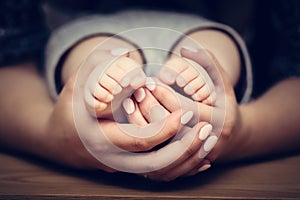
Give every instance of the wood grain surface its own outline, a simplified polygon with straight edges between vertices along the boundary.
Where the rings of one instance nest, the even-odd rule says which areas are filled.
[[[181,179],[168,183],[155,182],[133,175],[121,173],[111,174],[95,171],[83,171],[67,169],[49,163],[25,156],[7,154],[2,152],[0,155],[0,199],[93,199],[144,199],[148,200],[153,199],[300,199],[300,155],[296,155],[275,159],[231,165],[219,166],[214,166],[207,171],[194,177]]]

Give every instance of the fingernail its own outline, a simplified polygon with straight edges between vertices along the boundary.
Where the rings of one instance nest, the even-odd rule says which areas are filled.
[[[111,51],[111,55],[116,56],[121,56],[129,53],[129,49],[125,48],[115,48],[117,49],[112,49]]]
[[[202,99],[200,99],[198,94],[196,93],[192,95],[192,99],[196,101],[200,101]],[[204,101],[201,103],[205,103],[205,99]]]
[[[210,136],[205,142],[203,147],[205,152],[209,152],[215,145],[217,143],[218,137],[216,136]]]
[[[185,79],[181,76],[179,76],[176,78],[176,82],[179,87],[183,87],[186,83]]]
[[[194,47],[188,46],[182,46],[182,48],[193,52],[195,53],[199,51]]]
[[[211,164],[206,164],[202,166],[198,169],[198,172],[202,172],[210,168],[211,166]]]
[[[190,111],[186,112],[186,113],[182,115],[181,120],[181,124],[184,125],[188,123],[191,119],[193,116],[193,112],[191,111]]]
[[[122,87],[118,85],[117,85],[114,90],[113,93],[113,95],[117,95],[118,94],[122,91]]]
[[[146,83],[145,84],[147,88],[151,91],[155,90],[156,86],[156,85],[155,81],[150,77],[147,77],[146,79]]]
[[[133,103],[132,99],[128,98],[124,100],[122,106],[123,104],[123,107],[127,114],[132,114],[135,110],[134,101]]]
[[[203,141],[206,139],[211,132],[212,130],[212,125],[210,124],[206,124],[208,125],[203,126],[200,131],[199,135],[199,139]]]
[[[173,72],[170,70],[163,70],[162,75],[162,79],[168,84],[174,84],[176,76],[175,72]]]
[[[127,87],[130,83],[130,78],[127,76],[125,76],[121,81],[120,83],[122,87]]]
[[[146,95],[145,92],[146,91],[142,88],[140,88],[134,92],[134,96],[137,102],[142,102]]]
[[[193,95],[194,94],[194,90],[193,89],[190,85],[186,85],[184,88],[184,92],[188,95]]]

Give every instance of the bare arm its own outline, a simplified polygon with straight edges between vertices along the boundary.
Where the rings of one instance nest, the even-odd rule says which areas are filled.
[[[74,90],[74,82],[76,74],[70,78],[65,85],[56,102],[53,102],[48,93],[48,90],[42,77],[38,73],[34,63],[6,67],[0,69],[0,89],[2,96],[0,102],[2,114],[0,118],[0,148],[11,149],[23,152],[26,152],[70,166],[80,168],[95,168],[110,172],[115,170],[106,166],[92,156],[83,145],[77,133],[72,111],[72,98]],[[159,126],[160,133],[146,140],[142,138],[133,137],[129,136],[120,130],[118,124],[112,121],[98,121],[88,115],[87,121],[98,126],[99,123],[104,131],[114,144],[133,151],[145,151],[151,149],[158,144],[177,133],[179,127],[181,122],[181,112],[174,112],[165,120],[172,121],[172,126],[160,126],[161,122],[137,131],[152,131],[155,126]],[[167,159],[162,159],[171,152],[175,155],[172,146],[169,148],[163,149],[161,154],[150,153],[140,158],[146,162],[139,162],[133,166],[131,161],[126,164],[131,166],[132,170],[139,168],[148,169],[151,163],[155,169],[165,165]],[[95,139],[94,135],[102,135],[95,130],[86,130],[85,139],[90,141]],[[199,143],[195,143],[188,147],[195,150],[199,148]],[[91,148],[103,150],[106,154],[108,149],[101,146]],[[106,147],[105,141],[99,141],[94,145],[102,145]],[[186,141],[182,141],[175,144],[182,148]],[[175,149],[178,149],[177,155],[181,155],[180,147]],[[185,153],[184,158],[190,155]],[[133,127],[134,131],[138,128]],[[120,161],[121,165],[124,162]]]
[[[35,63],[29,63],[16,66],[5,67],[0,69],[0,91],[2,95],[0,99],[1,110],[2,114],[0,118],[0,148],[25,152],[69,166],[83,168],[99,168],[108,171],[112,170],[94,159],[83,146],[75,130],[70,108],[63,105],[70,105],[68,100],[70,90],[63,91],[65,96],[54,104],[50,96],[44,80],[37,71]]]
[[[209,56],[202,56],[206,54],[201,50],[197,52],[191,52],[186,50],[182,50],[183,56],[204,65],[206,70],[210,71],[210,75],[215,84],[215,87],[224,86],[224,93],[226,100],[226,107],[225,105],[226,116],[221,137],[216,146],[208,156],[208,159],[212,161],[218,159],[225,162],[233,160],[264,156],[274,154],[291,152],[300,150],[299,144],[300,138],[300,126],[299,122],[300,116],[300,109],[299,105],[300,97],[300,78],[290,78],[282,81],[275,85],[259,98],[247,104],[239,105],[236,102],[232,86],[227,75],[221,66],[217,61],[213,54],[207,54]],[[222,80],[220,78],[216,70],[220,72]]]
[[[8,67],[0,69],[0,93],[2,94],[0,100],[1,109],[0,126],[0,142],[1,146],[19,150],[25,150],[29,152],[37,152],[42,153],[44,149],[40,150],[45,146],[43,139],[44,137],[43,133],[46,122],[49,117],[52,110],[53,104],[47,92],[47,89],[44,82],[37,72],[33,63],[30,63],[21,65]]]
[[[299,105],[300,99],[300,78],[291,78],[280,82],[259,98],[247,104],[239,106],[238,111],[240,113],[236,123],[238,128],[234,129],[229,140],[229,145],[223,148],[220,160],[225,161],[250,157],[294,151],[300,149],[299,143],[300,141],[300,109]],[[232,88],[238,79],[240,71],[240,60],[238,50],[234,43],[226,34],[211,30],[201,30],[190,34],[189,36],[201,44],[204,48],[209,50],[218,61],[224,72],[223,77],[230,80],[225,87]],[[179,44],[176,51],[180,48],[181,44]],[[184,41],[181,43],[184,45]]]
[[[240,106],[242,121],[242,129],[235,134],[237,137],[232,140],[228,147],[231,147],[225,153],[221,155],[221,160],[248,158],[246,157],[263,156],[269,154],[285,153],[300,150],[300,125],[299,121],[300,117],[300,109],[299,105],[300,99],[300,78],[291,78],[280,82],[258,99],[248,104]]]

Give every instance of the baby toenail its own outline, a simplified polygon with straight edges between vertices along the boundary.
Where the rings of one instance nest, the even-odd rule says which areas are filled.
[[[155,82],[151,77],[147,77],[146,79],[146,83],[145,84],[147,88],[151,91],[154,91],[156,87],[156,83]]]

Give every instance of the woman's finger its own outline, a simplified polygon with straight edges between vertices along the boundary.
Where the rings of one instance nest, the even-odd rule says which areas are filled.
[[[200,144],[197,143],[193,144],[193,140],[198,133],[195,131],[191,131],[187,134],[185,134],[177,140],[155,151],[146,152],[149,150],[149,146],[152,146],[151,141],[158,135],[164,135],[165,130],[164,128],[160,129],[158,134],[152,137],[148,138],[138,137],[134,137],[131,135],[127,135],[126,131],[122,130],[115,122],[109,121],[111,122],[105,121],[101,126],[104,128],[110,128],[110,134],[109,142],[115,142],[117,137],[120,143],[120,144],[127,148],[135,150],[143,151],[144,152],[135,153],[127,151],[116,146],[110,146],[108,142],[103,143],[103,137],[102,140],[102,144],[95,142],[91,149],[94,156],[103,163],[112,168],[121,171],[136,173],[146,173],[158,170],[165,167],[170,165],[178,160],[181,156],[200,148]],[[158,124],[154,123],[149,125],[149,127],[143,128],[138,128],[134,130],[142,130],[142,132],[138,132],[145,134],[148,130],[152,130]],[[114,139],[111,135],[117,135]],[[133,125],[129,124],[128,126],[132,127]],[[159,140],[160,143],[165,140]],[[171,135],[174,135],[173,130]],[[129,146],[124,146],[125,143]],[[169,115],[172,116],[172,113]]]
[[[154,147],[175,136],[180,130],[182,126],[182,122],[186,122],[186,115],[191,116],[189,112],[182,115],[181,111],[175,111],[167,116],[165,119],[149,124],[148,126],[142,127],[131,124],[119,124],[113,121],[105,120],[101,120],[99,123],[101,130],[109,140],[115,145],[124,150],[132,152],[139,152],[151,150]]]
[[[212,114],[218,110],[213,107],[205,104],[204,103],[196,102],[191,99],[176,92],[170,87],[162,83],[159,80],[155,79],[156,83],[156,87],[151,92],[155,99],[170,112],[172,112],[175,110],[181,109],[185,111],[189,110],[194,112],[193,118],[188,125],[193,126],[199,122],[200,121],[205,121],[210,122],[211,120]]]
[[[212,129],[210,127],[209,129],[205,128],[209,126],[211,127],[211,125],[204,122],[201,122],[192,128],[189,128],[185,129],[185,131],[184,135],[193,133],[193,134],[197,136],[195,137],[192,144],[187,148],[185,150],[181,157],[177,160],[171,164],[164,168],[155,172],[151,173],[148,174],[148,177],[155,180],[161,180],[168,181],[173,180],[190,172],[191,170],[200,165],[203,159],[202,155],[199,155],[199,149],[200,149],[203,142],[210,133],[211,133]],[[203,136],[206,135],[206,137]]]
[[[128,98],[123,101],[123,107],[125,111],[127,114],[127,118],[129,122],[129,123],[137,125],[142,127],[147,125],[148,123],[147,121],[141,112],[137,103],[133,99],[129,98]]]
[[[202,162],[190,171],[184,175],[185,177],[188,176],[192,176],[205,171],[209,169],[211,167],[211,163],[210,160],[206,159],[203,159]]]

